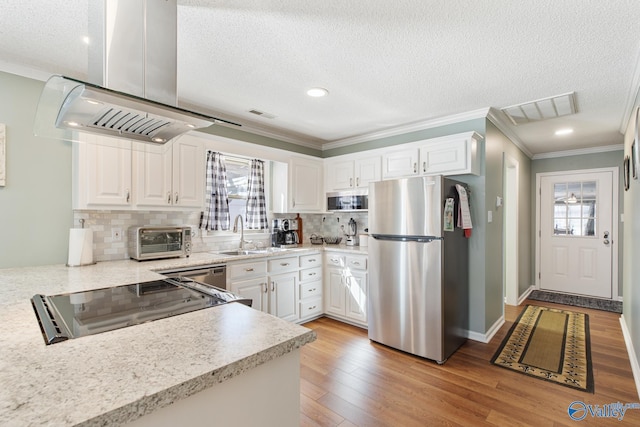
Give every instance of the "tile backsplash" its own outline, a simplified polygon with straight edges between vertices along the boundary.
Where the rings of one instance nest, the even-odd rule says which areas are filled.
[[[191,226],[194,233],[192,240],[192,249],[193,253],[225,250],[238,247],[240,234],[231,232],[213,233],[203,236],[198,227],[200,219],[200,212],[137,211],[108,211],[76,210],[74,214],[74,227],[80,227],[80,218],[85,220],[84,227],[93,229],[94,255],[94,261],[107,261],[129,259],[127,231],[129,227],[146,225],[159,226]],[[311,243],[309,239],[312,234],[324,236],[342,236],[344,245],[344,231],[340,228],[343,224],[345,228],[351,217],[357,222],[358,233],[362,233],[368,226],[368,213],[348,212],[350,213],[300,214],[303,224],[303,239],[305,244]],[[262,243],[265,247],[270,244],[270,231],[260,232],[245,232],[245,239],[251,241],[255,244]],[[121,240],[115,241],[112,237],[114,227],[122,230]],[[275,214],[276,218],[295,218],[297,214]]]

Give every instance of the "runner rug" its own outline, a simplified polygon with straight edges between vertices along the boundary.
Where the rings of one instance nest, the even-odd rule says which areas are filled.
[[[519,316],[491,361],[495,365],[531,376],[580,390],[593,393],[594,387],[590,347],[588,314],[528,305]]]

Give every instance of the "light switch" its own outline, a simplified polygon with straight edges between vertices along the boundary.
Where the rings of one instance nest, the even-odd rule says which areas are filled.
[[[493,217],[493,213],[490,209],[487,214],[487,217],[488,223],[492,223]]]
[[[497,196],[496,199],[496,207],[498,208],[502,206],[503,204],[503,198],[499,196]]]

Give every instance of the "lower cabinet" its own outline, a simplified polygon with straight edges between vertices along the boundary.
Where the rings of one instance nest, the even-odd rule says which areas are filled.
[[[265,259],[259,260],[246,260],[227,264],[227,287],[231,292],[241,296],[252,299],[252,307],[257,310],[268,312],[269,308],[267,276],[267,263]]]
[[[367,326],[367,303],[368,287],[367,264],[367,255],[348,255],[337,253],[325,253],[325,289],[324,293],[325,313],[346,321],[363,326]]]
[[[323,301],[322,297],[323,293],[322,272],[322,254],[318,252],[314,254],[300,256],[299,263],[300,267],[299,276],[299,318],[301,322],[310,320],[323,314]]]
[[[269,313],[282,319],[297,323],[299,317],[298,312],[298,293],[296,288],[297,278],[297,272],[291,272],[291,273],[272,275],[269,276]]]

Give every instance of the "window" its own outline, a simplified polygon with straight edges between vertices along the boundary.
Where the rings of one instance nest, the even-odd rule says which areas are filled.
[[[227,184],[227,188],[229,204],[229,210],[231,221],[233,221],[237,215],[242,215],[243,219],[246,218],[246,207],[248,191],[248,180],[250,172],[250,161],[238,158],[234,158],[226,157]]]
[[[575,236],[587,236],[592,237],[596,235],[595,225],[596,213],[596,181],[582,181],[580,182],[571,182],[554,184],[554,235],[558,236],[562,235]]]

